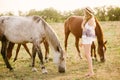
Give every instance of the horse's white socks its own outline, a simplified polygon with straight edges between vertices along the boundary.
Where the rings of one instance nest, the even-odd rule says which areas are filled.
[[[37,70],[34,66],[32,69],[33,72],[37,72]]]
[[[42,73],[45,74],[49,72],[44,68],[43,70],[42,68]]]

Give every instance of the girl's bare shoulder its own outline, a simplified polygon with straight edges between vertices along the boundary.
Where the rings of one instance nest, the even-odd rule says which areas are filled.
[[[95,19],[93,16],[88,22],[88,23],[90,26],[94,26],[95,27],[96,26]]]

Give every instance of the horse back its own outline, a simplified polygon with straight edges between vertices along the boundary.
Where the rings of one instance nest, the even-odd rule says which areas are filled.
[[[76,37],[81,37],[82,35],[82,30],[81,26],[83,19],[83,17],[81,16],[72,16],[68,18],[65,22],[65,26],[64,26],[66,30],[68,30]]]
[[[29,42],[35,41],[33,40],[35,39],[40,39],[40,37],[44,37],[45,32],[44,31],[43,20],[42,22],[41,18],[33,16],[28,17],[14,16],[4,16],[0,18],[0,21],[2,21],[0,25],[0,30],[1,32],[2,30],[4,34],[8,40],[14,43]],[[1,28],[2,26],[4,29],[5,30],[1,29]],[[1,33],[0,35],[1,37]]]

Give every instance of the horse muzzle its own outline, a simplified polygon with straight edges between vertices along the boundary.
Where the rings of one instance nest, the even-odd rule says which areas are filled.
[[[59,66],[58,69],[59,72],[61,73],[65,73],[66,69],[63,67]]]

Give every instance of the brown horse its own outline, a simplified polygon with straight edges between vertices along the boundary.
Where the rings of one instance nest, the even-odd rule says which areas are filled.
[[[79,40],[82,36],[82,31],[81,24],[83,20],[83,16],[72,16],[70,17],[66,20],[64,25],[65,37],[65,46],[64,44],[66,52],[67,50],[67,43],[68,37],[70,33],[71,32],[75,37],[75,43],[78,53],[78,54],[81,59],[81,56],[79,48]],[[103,37],[103,33],[100,25],[97,19],[95,17],[96,25],[95,32],[97,37],[98,45],[98,53],[100,57],[101,62],[104,62],[105,60],[105,56],[104,55],[106,48],[105,44],[106,44],[107,41],[104,42]],[[94,49],[95,47],[94,42],[92,45]]]
[[[17,59],[17,58],[21,45],[23,45],[23,46],[27,52],[30,56],[31,57],[32,57],[30,52],[26,44],[18,44],[15,57],[14,59],[14,63]],[[45,39],[43,42],[45,49],[45,60],[47,63],[48,59],[49,49],[49,45],[47,41]],[[7,50],[7,58],[10,59],[12,55],[12,51],[15,44],[10,42]]]
[[[15,57],[14,59],[14,63],[17,59],[17,58],[21,45],[23,45],[23,46],[27,52],[30,56],[31,57],[30,51],[29,50],[26,44],[18,44]],[[10,42],[7,50],[7,58],[10,59],[12,55],[12,51],[14,47],[15,44]]]

